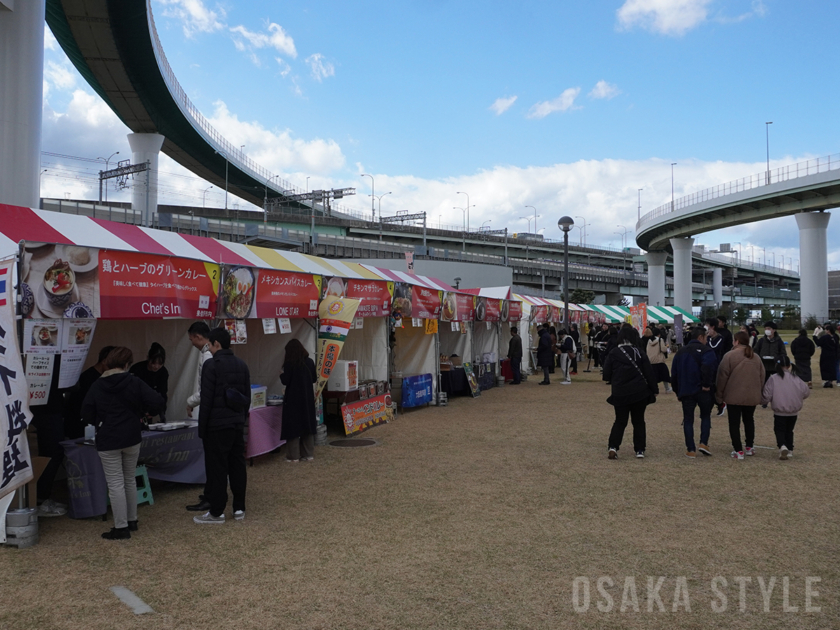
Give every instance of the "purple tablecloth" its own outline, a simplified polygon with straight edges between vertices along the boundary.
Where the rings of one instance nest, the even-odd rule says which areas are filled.
[[[192,484],[205,484],[204,454],[202,442],[198,437],[197,426],[171,431],[155,431],[143,432],[139,459],[139,463],[147,466],[148,475],[151,479]],[[69,440],[61,443],[65,451],[69,496],[69,515],[73,518],[86,518],[105,514],[107,510],[107,486],[101,462],[95,446],[86,444],[81,440]]]
[[[246,446],[246,457],[250,458],[270,452],[285,443],[281,438],[283,409],[282,405],[277,405],[250,410],[248,424],[248,436]]]

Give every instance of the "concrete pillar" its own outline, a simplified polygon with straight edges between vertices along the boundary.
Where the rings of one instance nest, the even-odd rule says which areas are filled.
[[[827,236],[827,228],[831,215],[827,212],[808,212],[795,215],[799,229],[800,247],[801,317],[803,322],[811,315],[815,316],[820,323],[824,322],[828,317]]]
[[[714,268],[713,271],[712,281],[713,297],[713,301],[717,304],[717,308],[720,309],[723,303],[723,284],[722,280],[723,276],[723,268]]]
[[[673,251],[674,283],[674,305],[690,313],[692,308],[692,251],[694,240],[691,236],[684,238],[672,238],[670,241]]]
[[[158,174],[158,159],[160,150],[164,141],[164,136],[152,133],[132,133],[127,135],[132,154],[132,164],[139,164],[148,161],[150,166],[149,179],[149,196],[148,203],[146,198],[147,190],[145,174],[137,175],[132,197],[132,209],[138,212],[144,217],[143,224],[151,227],[157,208]],[[145,215],[148,208],[148,216]]]
[[[45,0],[0,0],[0,203],[37,208],[39,200],[40,151],[43,97]]]
[[[648,304],[656,306],[656,305],[665,306],[666,288],[666,270],[667,252],[661,251],[652,251],[645,254],[648,270]]]

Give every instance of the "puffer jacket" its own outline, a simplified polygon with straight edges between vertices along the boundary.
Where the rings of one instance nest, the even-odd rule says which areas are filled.
[[[141,442],[141,419],[145,414],[156,415],[165,408],[165,402],[162,396],[133,374],[119,370],[108,370],[90,387],[82,406],[82,418],[84,422],[92,424],[96,427],[96,447],[98,451],[119,450],[133,446]]]
[[[248,410],[237,411],[228,407],[226,392],[228,388],[234,388],[250,400],[251,394],[250,373],[247,365],[240,359],[236,357],[231,349],[219,349],[202,367],[201,398],[199,410],[199,437],[204,438],[208,432],[244,426]]]
[[[646,350],[647,357],[652,365],[665,363],[667,358],[666,351],[668,345],[666,341],[659,337],[653,336],[647,341]]]
[[[756,406],[762,402],[762,394],[765,378],[765,369],[762,361],[755,353],[751,353],[751,357],[747,359],[745,347],[737,346],[725,354],[718,367],[716,382],[716,399],[718,404],[724,403],[742,406]]]
[[[786,373],[783,377],[774,373],[768,380],[763,389],[762,404],[770,404],[774,414],[782,416],[793,416],[798,415],[802,408],[804,399],[809,397],[810,391],[806,383],[790,373]]]

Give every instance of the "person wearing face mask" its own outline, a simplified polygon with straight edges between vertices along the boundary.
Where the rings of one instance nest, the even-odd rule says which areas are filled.
[[[708,347],[712,349],[719,365],[726,353],[724,336],[719,333],[717,328],[718,320],[714,318],[706,319],[705,325],[706,335],[706,343]],[[723,416],[726,409],[726,402],[719,402],[717,405],[717,416]]]
[[[759,338],[754,345],[754,351],[761,359],[765,368],[765,382],[772,375],[776,373],[776,367],[781,361],[783,357],[787,357],[787,351],[784,343],[777,333],[777,325],[774,321],[769,321],[764,324],[764,336]]]

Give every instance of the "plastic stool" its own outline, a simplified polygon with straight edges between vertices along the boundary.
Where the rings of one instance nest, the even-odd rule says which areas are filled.
[[[147,469],[145,465],[140,465],[136,467],[135,474],[135,481],[140,481],[137,485],[137,506],[146,503],[153,505],[154,501],[147,472]],[[106,494],[106,505],[110,505],[110,496]],[[105,519],[105,515],[103,515],[103,520]]]

